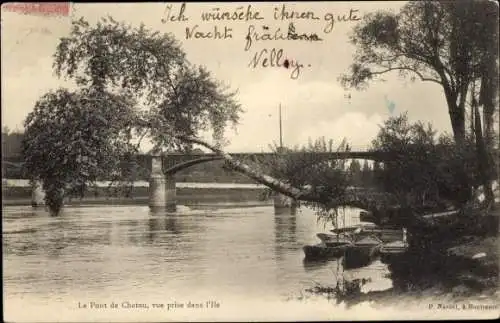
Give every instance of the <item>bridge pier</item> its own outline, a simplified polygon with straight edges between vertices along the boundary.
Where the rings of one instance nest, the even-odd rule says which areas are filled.
[[[175,212],[176,210],[176,205],[177,201],[176,194],[176,180],[174,175],[165,174],[165,179],[165,203],[166,209],[170,212]]]
[[[151,164],[152,168],[149,184],[149,207],[152,209],[165,209],[168,211],[176,211],[176,184],[174,176],[166,175],[163,173],[162,160],[162,156],[152,156]]]
[[[42,184],[40,181],[34,181],[31,185],[32,194],[31,199],[31,203],[32,207],[37,207],[44,206],[45,204],[44,197],[45,199],[45,192],[43,191]]]
[[[149,207],[154,209],[163,208],[166,206],[166,179],[163,173],[162,168],[162,160],[161,156],[152,156],[151,161],[151,173],[149,183]]]
[[[275,193],[273,197],[275,215],[286,214],[296,215],[297,204],[297,201],[287,196],[280,193]]]

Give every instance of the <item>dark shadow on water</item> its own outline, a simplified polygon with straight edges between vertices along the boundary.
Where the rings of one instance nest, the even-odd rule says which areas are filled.
[[[274,207],[274,212],[275,216],[296,216],[297,214],[298,209],[295,205],[294,207]]]

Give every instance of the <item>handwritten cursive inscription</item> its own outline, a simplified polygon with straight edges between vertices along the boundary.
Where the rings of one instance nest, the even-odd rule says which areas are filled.
[[[198,29],[199,25],[195,25],[193,28],[186,27],[186,34],[185,38],[188,39],[194,38],[197,39],[225,39],[232,38],[232,28],[228,28],[226,25],[223,30],[218,27],[217,25],[212,28],[211,31],[205,32],[207,31],[199,31]]]
[[[326,13],[324,19],[327,23],[323,30],[326,34],[330,33],[333,29],[336,21],[339,22],[344,22],[357,21],[362,20],[356,14],[359,10],[354,9],[350,9],[350,11],[348,15],[338,15],[336,16],[332,13]]]
[[[186,8],[186,4],[182,2],[182,4],[179,11],[177,15],[172,14],[172,5],[167,5],[164,14],[166,14],[166,17],[162,18],[161,21],[162,23],[171,22],[183,22],[188,21],[188,19],[185,15]]]
[[[295,80],[300,76],[304,68],[312,65],[302,63],[292,58],[294,53],[288,50],[287,57],[285,57],[285,49],[272,47],[254,49],[260,45],[272,46],[286,46],[291,43],[312,44],[325,42],[323,38],[332,34],[338,24],[356,22],[362,20],[358,9],[326,11],[318,9],[302,9],[298,10],[289,4],[279,4],[264,8],[254,4],[234,6],[230,5],[224,6],[217,4],[196,12],[198,21],[188,25],[193,13],[191,6],[184,3],[180,5],[170,4],[166,6],[161,23],[169,23],[186,24],[185,29],[184,40],[202,40],[206,41],[215,40],[221,41],[228,40],[244,40],[244,52],[252,51],[248,67],[252,69],[263,68],[280,68],[284,71],[290,71],[290,77]],[[296,22],[308,20],[307,25],[317,28],[317,32],[297,31]],[[277,45],[275,41],[286,41]],[[227,46],[228,51],[235,47]],[[241,30],[239,24],[245,25]]]
[[[299,77],[301,70],[304,66],[296,60],[288,59],[283,59],[284,51],[281,49],[272,48],[271,50],[263,49],[255,54],[247,66],[253,69],[260,67],[264,68],[277,67],[283,67],[287,69],[291,69],[290,77],[293,79],[297,79]]]
[[[253,20],[262,20],[264,19],[261,15],[259,11],[252,10],[252,5],[248,5],[245,11],[244,7],[238,7],[233,11],[224,11],[217,7],[216,8],[212,8],[210,12],[202,12],[201,15],[202,21],[243,21],[247,22]]]
[[[268,26],[262,26],[262,32],[258,32],[255,25],[249,25],[246,36],[245,51],[249,51],[253,43],[259,41],[291,40],[316,41],[320,41],[324,40],[314,33],[308,34],[298,34],[295,29],[293,23],[290,23],[286,34],[278,27],[273,33]]]
[[[286,5],[284,4],[280,7],[275,7],[274,10],[274,19],[277,20],[301,19],[319,20],[321,19],[313,12],[315,11],[307,11],[303,12],[291,11],[287,10]]]

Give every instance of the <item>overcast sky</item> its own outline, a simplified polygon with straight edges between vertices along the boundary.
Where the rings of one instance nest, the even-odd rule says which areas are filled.
[[[226,150],[246,152],[268,150],[268,144],[279,140],[278,107],[281,103],[283,110],[283,136],[285,145],[306,144],[308,139],[322,136],[339,142],[345,137],[354,148],[366,149],[378,131],[378,127],[390,114],[387,100],[395,103],[394,115],[407,110],[410,120],[431,121],[438,130],[452,132],[444,96],[439,86],[433,83],[403,81],[395,75],[386,77],[386,82],[374,83],[365,91],[344,91],[336,79],[352,64],[353,47],[348,44],[348,35],[356,22],[336,23],[332,31],[326,35],[323,31],[327,23],[324,19],[326,13],[348,15],[351,8],[357,11],[358,16],[378,10],[398,10],[405,2],[332,2],[310,3],[285,3],[288,11],[314,11],[320,20],[294,20],[298,33],[316,33],[323,38],[323,42],[279,41],[254,42],[249,52],[244,50],[247,31],[251,22],[201,22],[201,14],[219,6],[221,11],[235,9],[249,4],[242,3],[218,4],[187,4],[185,15],[190,20],[182,23],[162,22],[166,11],[166,3],[102,4],[73,4],[70,17],[40,17],[2,11],[2,126],[7,126],[11,129],[22,129],[22,122],[40,96],[51,89],[70,85],[56,78],[52,73],[52,57],[59,39],[68,34],[71,20],[82,16],[92,23],[103,16],[110,15],[116,20],[138,25],[142,22],[150,29],[172,33],[180,40],[190,62],[207,66],[219,80],[223,81],[239,91],[238,98],[245,111],[236,132],[228,128],[227,137],[231,142]],[[279,68],[262,68],[250,69],[248,65],[255,53],[271,48],[282,49],[286,58],[295,60],[304,65],[297,79],[291,79],[291,69]],[[273,19],[274,8],[283,4],[253,3],[251,11],[258,11],[265,19],[255,23],[256,31],[262,31],[262,25],[268,26],[270,31],[280,28],[286,32],[289,21],[277,21]],[[222,29],[226,26],[232,29],[233,39],[223,40],[186,39],[185,27],[193,27],[198,24],[200,31],[213,29],[215,25]],[[173,3],[173,13],[178,12],[181,3]]]

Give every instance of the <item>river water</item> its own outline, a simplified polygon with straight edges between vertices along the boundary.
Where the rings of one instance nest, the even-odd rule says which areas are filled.
[[[331,226],[318,222],[313,210],[301,208],[297,215],[275,215],[273,206],[242,207],[235,205],[228,207],[215,204],[198,208],[179,206],[177,213],[151,212],[147,206],[111,206],[65,207],[60,217],[52,217],[44,210],[35,210],[30,207],[5,207],[3,211],[4,315],[6,321],[75,321],[79,322],[96,321],[245,320],[309,320],[350,319],[369,312],[346,310],[322,297],[307,297],[305,290],[318,284],[333,286],[340,264],[334,261],[316,264],[303,263],[302,246],[317,242],[316,232],[326,232]],[[391,287],[386,266],[377,261],[368,267],[344,272],[346,278],[369,277],[373,280],[364,289],[386,289]],[[345,211],[346,223],[359,223],[359,211],[350,209]],[[147,308],[135,307],[131,304],[146,304]],[[151,304],[164,304],[162,309]],[[110,308],[113,301],[118,308]],[[377,318],[385,317],[378,312]]]

